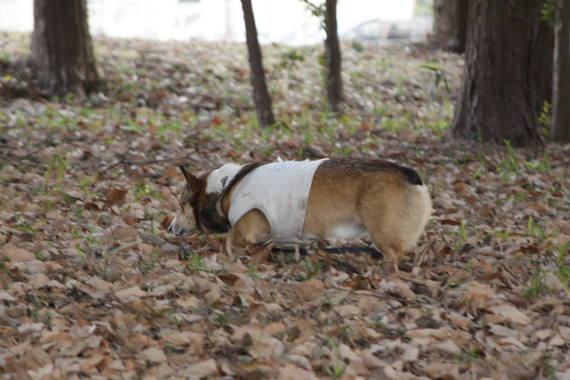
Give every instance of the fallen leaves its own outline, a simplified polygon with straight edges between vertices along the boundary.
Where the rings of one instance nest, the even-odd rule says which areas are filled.
[[[440,51],[429,51],[412,44],[407,49],[368,47],[362,52],[344,46],[348,106],[344,117],[323,114],[315,88],[320,88],[319,48],[300,49],[308,58],[302,70],[283,70],[285,46],[267,46],[268,71],[277,113],[285,126],[262,131],[252,126],[245,52],[241,46],[191,43],[177,44],[106,40],[97,42],[109,89],[85,99],[39,101],[1,97],[0,134],[0,281],[0,377],[7,378],[241,378],[314,379],[328,378],[461,379],[570,378],[570,314],[564,246],[570,241],[569,147],[548,143],[542,152],[527,150],[513,151],[440,141],[441,125],[447,123],[443,91],[427,94],[433,77],[417,69],[426,59],[440,62],[451,84],[458,81],[462,58]],[[245,257],[230,262],[224,250],[226,236],[171,237],[166,230],[178,208],[176,196],[183,185],[180,163],[206,172],[230,160],[243,163],[277,158],[318,158],[326,156],[387,157],[417,169],[431,188],[435,212],[418,247],[411,250],[395,275],[364,253],[333,255],[313,249],[297,264],[288,253],[259,250],[255,260]],[[48,163],[58,156],[69,163],[59,178],[45,175]],[[26,81],[15,70],[10,80]]]

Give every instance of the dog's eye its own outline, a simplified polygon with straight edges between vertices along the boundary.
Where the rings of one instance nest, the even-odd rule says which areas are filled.
[[[226,176],[221,179],[222,187],[225,187],[228,177],[229,176]]]

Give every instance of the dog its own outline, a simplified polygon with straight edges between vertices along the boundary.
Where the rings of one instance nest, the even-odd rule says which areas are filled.
[[[368,234],[376,249],[382,252],[385,261],[394,264],[396,269],[406,250],[415,246],[431,214],[432,204],[428,188],[415,170],[387,161],[376,159],[335,158],[315,161],[280,161],[268,164],[254,163],[241,166],[231,163],[197,177],[181,166],[187,184],[179,197],[180,210],[167,229],[175,236],[188,236],[198,232],[207,233],[230,233],[229,247],[244,248],[249,245],[259,245],[269,243],[285,246],[306,246],[320,240],[350,241]]]

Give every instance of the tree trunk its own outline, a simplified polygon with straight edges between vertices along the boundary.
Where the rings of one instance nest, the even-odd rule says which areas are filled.
[[[470,0],[469,20],[464,71],[452,125],[452,134],[458,138],[503,144],[505,139],[518,146],[528,145],[541,140],[536,128],[537,120],[536,115],[532,107],[533,91],[530,85],[532,45],[536,22],[536,14],[541,12],[542,0],[516,0],[516,6],[513,2],[490,0]]]
[[[325,29],[327,37],[325,41],[326,75],[326,83],[327,99],[329,110],[333,112],[340,112],[340,104],[343,99],[343,88],[341,72],[341,55],[337,24],[336,9],[337,0],[326,0],[325,17]]]
[[[272,108],[272,101],[266,84],[262,61],[262,55],[257,36],[257,31],[252,6],[251,0],[241,0],[244,16],[246,35],[250,68],[250,76],[253,88],[253,94],[256,111],[259,123],[262,127],[266,127],[275,124],[275,121]]]
[[[86,0],[34,0],[34,28],[31,47],[31,63],[36,73],[40,86],[45,89],[51,94],[64,95],[71,93],[81,95],[95,88],[98,81],[98,76],[91,37],[88,28]]]
[[[530,58],[530,66],[531,70],[530,85],[533,90],[531,103],[534,111],[538,115],[542,112],[543,108],[544,102],[552,103],[553,81],[553,63],[554,41],[554,31],[549,21],[540,21],[541,15],[537,13],[536,18],[536,26],[532,46],[532,50]]]
[[[555,41],[554,64],[553,93],[552,122],[550,134],[552,139],[557,142],[563,143],[570,142],[570,3],[566,0],[558,0],[555,24]]]
[[[442,48],[461,53],[465,51],[468,17],[469,0],[434,0],[433,5],[433,12],[434,16],[432,42]]]

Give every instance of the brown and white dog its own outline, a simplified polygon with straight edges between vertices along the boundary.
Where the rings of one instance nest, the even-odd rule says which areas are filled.
[[[197,177],[181,167],[187,183],[179,198],[180,210],[169,227],[169,231],[176,236],[187,236],[198,232],[219,233],[230,233],[230,244],[234,247],[243,247],[271,242],[283,245],[307,245],[318,240],[342,240],[349,241],[368,233],[375,247],[383,253],[385,261],[396,264],[403,258],[405,250],[415,245],[431,214],[432,204],[428,189],[424,184],[415,170],[382,160],[339,158],[327,160],[298,162],[294,161],[239,166],[231,163]]]

